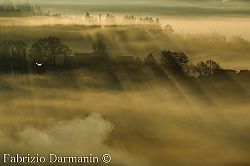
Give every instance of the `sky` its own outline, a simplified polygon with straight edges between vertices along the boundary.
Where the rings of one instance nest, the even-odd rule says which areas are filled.
[[[229,17],[236,16],[247,17],[250,13],[250,2],[247,0],[153,0],[155,1],[147,0],[126,0],[125,2],[122,0],[66,0],[53,0],[55,1],[47,0],[12,0],[12,2],[28,2],[34,4],[38,4],[47,9],[51,10],[55,12],[63,12],[79,13],[87,10],[90,11],[102,12],[129,13],[134,13],[138,14],[143,13],[150,13],[153,15],[158,15],[181,16],[192,16],[190,17],[199,16],[225,16]],[[5,1],[7,0],[0,0]]]

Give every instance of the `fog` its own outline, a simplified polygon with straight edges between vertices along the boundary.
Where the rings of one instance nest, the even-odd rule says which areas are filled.
[[[174,29],[178,32],[191,33],[208,33],[216,31],[217,32],[221,34],[226,36],[230,39],[233,36],[239,35],[243,36],[248,40],[250,40],[250,34],[248,30],[247,30],[250,26],[248,18],[218,18],[220,17],[214,18],[208,18],[206,19],[192,18],[187,19],[179,17],[181,18],[173,18],[165,19],[163,23],[166,23],[172,25]]]
[[[30,60],[29,51],[32,45],[39,39],[54,36],[58,38],[71,49],[70,56],[76,53],[92,53],[92,43],[100,38],[107,46],[107,58],[111,66],[105,69],[97,65],[89,66],[73,67],[69,69],[58,68],[41,72],[23,72],[15,70],[12,63],[11,73],[0,71],[0,160],[3,161],[3,154],[28,156],[26,154],[45,156],[47,161],[50,153],[60,156],[98,156],[100,160],[103,154],[110,154],[112,158],[110,164],[92,163],[85,165],[152,166],[163,166],[167,165],[178,166],[249,166],[250,143],[249,98],[250,94],[249,71],[239,74],[240,70],[250,69],[250,63],[249,1],[245,0],[217,1],[204,0],[200,1],[194,0],[121,1],[79,0],[50,1],[30,0],[31,5],[40,5],[45,11],[60,12],[61,17],[47,16],[0,16],[0,42],[9,39],[15,41],[21,40],[28,44],[26,61]],[[165,49],[176,52],[183,51],[188,58],[188,63],[182,67],[186,75],[176,76],[161,65],[160,60],[160,52]],[[211,59],[219,63],[222,69],[230,69],[235,70],[235,75],[229,75],[200,77],[187,75],[194,70],[194,65],[201,61],[205,61]],[[151,28],[132,25],[122,21],[125,15],[134,15],[137,19],[151,17],[155,20],[159,18],[161,24]],[[115,64],[114,58],[121,55],[138,57],[142,60],[142,64]],[[101,21],[93,24],[86,21],[85,16],[88,11],[92,17],[98,18],[101,12]],[[151,52],[156,61],[154,65],[145,65],[145,59]],[[105,20],[107,13],[115,16],[117,22],[107,25]],[[61,163],[47,163],[30,165],[61,165]],[[3,163],[7,165],[16,165],[12,163]],[[12,0],[13,4],[19,2]],[[72,163],[67,165],[80,165]],[[13,47],[11,51],[13,56]]]
[[[65,156],[82,156],[92,154],[98,157],[108,152],[112,157],[112,161],[109,165],[179,165],[249,165],[249,135],[249,111],[249,84],[235,81],[224,83],[224,88],[220,87],[220,83],[202,81],[190,83],[178,79],[163,83],[147,82],[129,86],[124,79],[121,83],[125,85],[123,90],[107,89],[106,82],[100,81],[99,76],[81,75],[85,70],[80,70],[78,76],[73,78],[65,77],[60,79],[51,74],[39,75],[28,74],[30,75],[1,76],[1,113],[0,117],[1,121],[0,154],[7,153],[25,155],[29,154],[34,155],[46,156],[50,153]],[[92,77],[91,86],[87,82],[83,77]],[[233,84],[234,88],[230,88]]]
[[[159,54],[161,50],[166,49],[185,52],[188,56],[191,64],[195,64],[200,61],[206,59],[211,58],[217,61],[225,68],[235,69],[238,70],[250,68],[249,64],[249,47],[244,44],[244,40],[249,41],[248,20],[239,18],[237,22],[237,27],[233,25],[236,21],[231,23],[231,19],[222,20],[220,19],[209,20],[191,19],[187,20],[183,19],[175,19],[161,20],[162,29],[167,24],[173,25],[174,33],[148,31],[132,28],[120,28],[106,27],[102,28],[98,27],[88,27],[83,16],[76,17],[64,18],[38,17],[18,18],[1,18],[1,31],[0,38],[4,39],[21,40],[31,45],[40,38],[48,36],[55,36],[61,38],[63,42],[70,46],[73,55],[76,52],[91,52],[92,42],[98,38],[102,39],[107,45],[107,50],[110,56],[114,57],[118,55],[131,55],[135,57],[141,57],[142,59],[150,53],[154,55],[157,60],[159,59]],[[241,36],[243,43],[235,43],[234,38],[236,36]],[[105,18],[103,18],[103,25],[104,24]],[[120,23],[122,19],[117,22]]]
[[[248,30],[249,26],[249,11],[250,6],[249,1],[230,0],[226,1],[216,0],[218,1],[204,0],[200,1],[194,0],[163,0],[151,1],[147,0],[141,1],[120,1],[109,0],[104,2],[99,0],[93,1],[70,0],[60,1],[50,1],[30,0],[28,2],[34,5],[39,5],[46,11],[53,13],[59,12],[63,15],[73,15],[79,17],[85,16],[86,12],[90,12],[93,16],[97,17],[101,12],[104,17],[108,13],[115,15],[118,19],[122,19],[126,15],[134,15],[139,18],[142,17],[159,17],[163,24],[171,24],[178,32],[182,31],[186,33],[207,33],[215,31],[223,34],[230,38],[233,35],[241,35],[250,40],[250,35]],[[13,3],[27,2],[28,1],[12,0]]]

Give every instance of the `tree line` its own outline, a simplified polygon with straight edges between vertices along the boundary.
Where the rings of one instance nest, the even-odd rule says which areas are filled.
[[[26,72],[27,70],[27,65],[26,61],[27,57],[27,50],[28,46],[25,42],[21,41],[6,40],[2,40],[0,43],[0,68],[1,72],[10,73],[16,71],[22,72]]]
[[[51,14],[50,11],[46,11],[44,10],[38,5],[33,6],[27,2],[25,3],[20,3],[14,4],[10,1],[6,1],[1,4],[0,5],[0,16],[60,16],[60,14],[58,13]]]
[[[69,60],[67,62],[67,57],[71,52],[70,47],[63,43],[60,38],[52,36],[42,38],[33,43],[31,47],[28,50],[28,45],[22,41],[7,40],[5,39],[0,41],[0,73],[8,73],[19,72],[23,73],[27,72],[28,68],[28,61],[34,64],[34,68],[36,63],[46,65],[47,69],[56,69],[56,58],[60,56],[60,57],[64,57],[64,64],[65,68],[70,68]],[[159,63],[162,68],[165,69],[174,75],[187,75],[183,67],[189,62],[188,57],[185,53],[180,51],[178,52],[164,49],[160,53]],[[199,62],[193,67],[193,71],[197,74],[198,77],[203,77],[208,76],[214,74],[214,70],[221,69],[221,66],[216,62],[210,59],[210,60],[203,61]],[[100,55],[107,55],[107,49],[106,45],[102,40],[98,39],[99,40],[94,41],[92,45],[93,52],[97,53]],[[155,65],[157,63],[155,59],[151,53],[145,59],[144,64],[148,65],[151,64]],[[140,62],[140,57],[135,60]]]

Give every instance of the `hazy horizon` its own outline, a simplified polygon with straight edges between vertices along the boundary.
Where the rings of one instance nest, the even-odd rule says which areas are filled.
[[[172,25],[175,30],[179,32],[194,33],[207,33],[216,31],[228,37],[235,35],[241,35],[250,41],[250,33],[248,30],[250,17],[250,2],[246,0],[206,0],[199,1],[197,0],[158,0],[154,1],[146,0],[127,1],[117,0],[118,1],[110,0],[105,1],[97,0],[84,0],[86,1],[76,0],[53,1],[45,0],[44,1],[38,0],[12,0],[13,3],[23,2],[27,2],[33,5],[40,5],[43,9],[52,13],[60,12],[63,15],[73,15],[81,17],[85,16],[86,12],[90,12],[91,16],[97,17],[101,13],[104,19],[107,13],[115,15],[119,20],[126,15],[133,15],[138,18],[143,17],[148,17],[159,18],[163,25],[168,24]],[[3,2],[7,0],[2,0]]]
[[[53,9],[52,13],[53,12],[69,12],[78,14],[85,11],[96,12],[104,12],[125,13],[138,14],[142,13],[146,13],[154,15],[182,16],[183,17],[207,17],[214,16],[218,17],[222,16],[231,17],[236,16],[245,17],[249,17],[250,11],[250,1],[230,0],[215,1],[213,0],[204,0],[200,1],[196,0],[187,0],[189,1],[181,0],[155,0],[157,1],[143,0],[130,1],[116,0],[117,1],[111,0],[104,1],[98,0],[84,0],[86,1],[76,0],[52,1],[46,0],[40,1],[42,0],[13,0],[12,3],[21,2],[26,2],[36,5],[34,4],[40,5],[46,9]]]

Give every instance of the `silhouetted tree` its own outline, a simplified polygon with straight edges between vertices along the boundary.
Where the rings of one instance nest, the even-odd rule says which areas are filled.
[[[233,36],[232,40],[232,44],[236,45],[237,46],[250,47],[250,42],[245,39],[241,36]]]
[[[10,70],[10,66],[11,62],[10,61],[12,49],[12,41],[4,39],[4,41],[3,39],[0,43],[0,68],[1,72],[6,72]]]
[[[161,28],[161,26],[160,28],[161,24],[159,20],[159,19],[158,17],[155,21],[153,18],[149,17],[144,17],[146,18],[140,18],[137,22],[137,27],[140,28],[145,29],[143,30],[148,30],[152,32],[158,32]]]
[[[26,2],[27,3],[21,4],[17,4],[16,6],[22,13],[29,14],[34,14],[35,12],[35,11],[34,7]]]
[[[2,55],[5,54],[7,54],[11,52],[11,50],[13,43],[11,40],[7,40],[5,39],[1,41],[0,44],[1,47],[0,48]]]
[[[32,45],[32,46],[29,52],[30,52],[29,57],[33,59],[34,60],[42,60],[50,64],[53,63],[55,67],[55,57],[61,55],[59,56],[63,55],[65,56],[71,51],[69,47],[61,42],[61,39],[53,36],[49,36],[49,37],[40,39]]]
[[[171,34],[175,31],[174,30],[172,26],[168,24],[169,25],[165,25],[163,29],[163,33],[164,32],[167,34]]]
[[[208,60],[204,62],[202,61],[198,63],[194,67],[195,72],[197,72],[198,76],[200,77],[209,76],[207,75],[212,75],[214,71],[214,70],[219,69],[220,69],[220,65],[217,62],[213,61],[211,60],[212,59]]]
[[[132,14],[131,16],[127,15],[123,18],[123,19],[121,23],[122,25],[129,26],[135,26],[136,24],[136,19]]]
[[[172,52],[168,50],[167,52],[164,48],[163,52],[162,50],[160,54],[161,55],[160,59],[161,63],[162,66],[172,71],[173,75],[175,73],[182,73],[182,66],[188,62],[188,57],[184,54],[186,53],[180,52]]]
[[[111,26],[115,26],[116,24],[116,19],[114,15],[107,14],[106,17],[105,21],[105,25]]]
[[[159,18],[158,17],[155,21],[156,24],[160,24]]]
[[[93,16],[92,17],[88,11],[85,16],[85,22],[88,23],[92,23],[90,24],[97,23],[97,21]]]
[[[5,12],[13,12],[15,10],[14,3],[13,5],[12,1],[4,1],[2,4],[3,8]]]
[[[12,62],[14,69],[14,70],[21,71],[25,70],[27,66],[26,61],[26,54],[28,45],[24,42],[19,40],[20,41],[13,41],[13,46],[12,50],[13,48],[12,55]]]
[[[18,54],[25,52],[26,52],[26,50],[28,46],[25,42],[21,41],[14,41],[13,43],[15,50]]]
[[[0,5],[0,12],[1,16],[28,16],[41,15],[45,15],[48,13],[46,13],[38,6],[33,6],[26,2],[27,3],[18,3],[15,5],[10,1],[6,1],[1,4]]]
[[[38,15],[43,15],[44,13],[40,6],[36,5],[34,9],[37,16]]]
[[[7,72],[12,72],[17,71],[22,72],[25,70],[26,66],[26,53],[27,45],[25,42],[21,41],[6,40],[2,40],[1,42],[0,40],[0,67],[2,71]]]
[[[42,46],[37,42],[35,42],[32,46],[29,51],[29,56],[32,60],[36,62],[37,61],[45,61],[45,57],[46,57],[44,54],[44,52]]]
[[[94,41],[92,45],[92,48],[94,52],[98,52],[98,53],[102,52],[106,52],[107,48],[106,49],[106,45],[101,39],[97,39],[99,40]]]
[[[213,32],[207,35],[207,41],[215,44],[225,44],[226,42],[226,36],[219,34],[221,33],[215,32]]]

